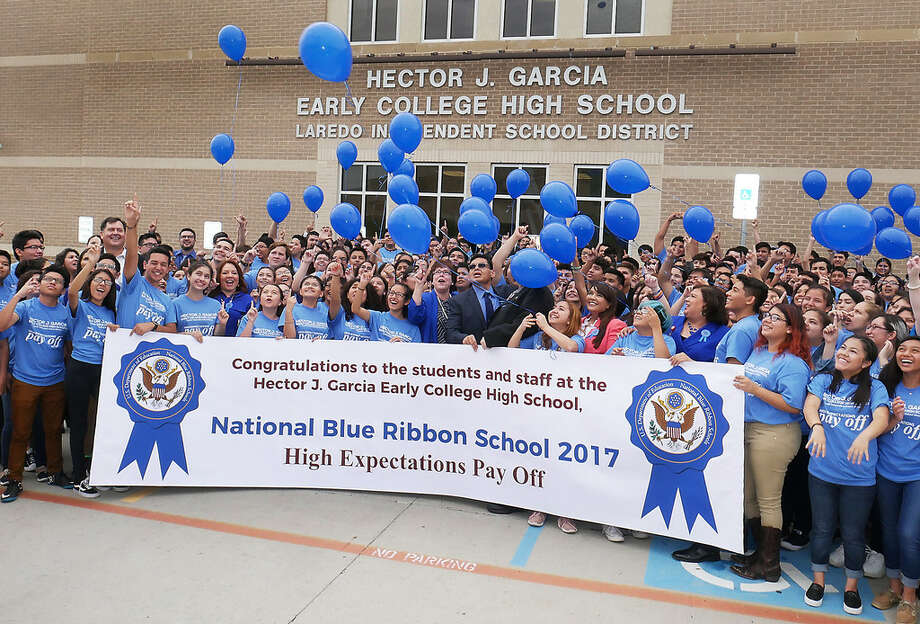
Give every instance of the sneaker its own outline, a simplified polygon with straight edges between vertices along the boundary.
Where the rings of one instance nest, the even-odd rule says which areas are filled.
[[[107,492],[111,490],[111,486],[107,486],[97,485],[99,486],[94,486],[98,491],[103,492]]]
[[[918,620],[918,601],[901,601],[898,607],[896,619],[896,624],[916,624]]]
[[[542,512],[535,511],[529,516],[528,521],[528,525],[536,527],[541,527],[545,524],[546,514]]]
[[[130,486],[113,486],[112,489],[116,492],[122,493],[126,492],[130,490]]]
[[[23,490],[21,481],[11,480],[6,487],[2,494],[0,494],[0,502],[7,503],[15,501],[22,492]]]
[[[884,556],[867,546],[866,549],[866,558],[863,567],[864,575],[870,578],[881,578],[885,577],[886,573]]]
[[[650,537],[648,533],[636,530],[632,530],[631,532],[632,536],[636,539],[642,540],[647,539]]]
[[[624,542],[625,538],[619,528],[611,525],[605,525],[602,532],[608,541],[615,542]]]
[[[834,567],[838,568],[842,568],[844,564],[844,549],[842,544],[832,551],[829,557],[829,564]]]
[[[89,479],[88,477],[73,487],[74,492],[83,497],[88,498],[98,498],[101,494],[99,490],[89,484]]]
[[[844,612],[850,615],[860,615],[862,612],[862,603],[860,595],[857,591],[844,591]]]
[[[4,487],[4,488],[8,485],[10,481],[9,476],[9,469],[4,469],[0,474],[0,487]]]
[[[63,472],[61,472],[51,475],[45,483],[51,486],[56,486],[65,489],[73,489],[74,485],[70,478]]]
[[[47,483],[51,477],[51,475],[43,465],[37,469],[36,474],[36,478],[39,482],[43,483]]]
[[[35,472],[38,467],[35,456],[34,452],[30,447],[26,452],[24,466],[24,472]]]
[[[557,525],[560,530],[564,533],[569,534],[573,534],[577,532],[577,528],[572,520],[567,518],[559,517],[557,521]]]
[[[897,606],[900,602],[900,596],[889,588],[886,591],[875,596],[871,604],[875,608],[881,610],[887,610]]]
[[[792,529],[787,536],[786,536],[781,540],[780,544],[783,549],[790,551],[799,551],[806,547],[809,543],[809,536],[805,534],[797,529]]]
[[[804,597],[804,601],[806,605],[817,608],[822,606],[825,591],[825,587],[816,583],[812,583],[806,592]]]

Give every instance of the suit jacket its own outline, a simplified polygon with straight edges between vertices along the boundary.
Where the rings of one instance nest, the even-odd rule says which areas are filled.
[[[547,315],[554,305],[554,296],[548,287],[540,288],[532,288],[520,287],[508,297],[509,303],[505,303],[493,316],[483,335],[488,347],[506,347],[511,337],[520,325],[521,321],[532,312]],[[535,326],[524,332],[524,337],[528,337],[538,332],[539,328]]]
[[[447,314],[446,343],[460,344],[467,335],[475,335],[477,342],[482,338],[487,325],[474,287],[471,288],[452,297],[447,302],[446,310]],[[496,294],[503,298],[508,297],[514,291],[514,287],[507,285],[500,285],[493,288]],[[501,308],[501,301],[494,301],[496,311],[493,315],[493,320]]]

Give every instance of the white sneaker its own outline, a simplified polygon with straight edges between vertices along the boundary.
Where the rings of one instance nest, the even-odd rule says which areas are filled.
[[[842,544],[832,551],[829,557],[829,562],[831,566],[838,568],[842,568],[844,565],[844,548]]]
[[[625,538],[619,528],[609,525],[605,525],[602,532],[608,541],[615,542],[624,542]]]
[[[863,567],[864,575],[870,578],[883,578],[886,572],[884,556],[880,553],[873,550],[870,547],[866,546],[866,558]]]
[[[632,536],[636,539],[644,540],[649,538],[649,534],[648,533],[636,530],[632,530],[631,532]]]

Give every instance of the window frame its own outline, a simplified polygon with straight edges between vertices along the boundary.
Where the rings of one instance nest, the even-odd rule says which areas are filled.
[[[441,215],[441,197],[458,198],[462,201],[467,197],[466,193],[469,164],[460,162],[421,162],[415,164],[416,168],[421,167],[438,167],[438,189],[436,193],[424,192],[419,188],[419,197],[434,197],[437,201],[437,205],[436,216],[433,222],[436,226],[434,230],[440,229]],[[443,178],[443,167],[459,167],[463,169],[463,180],[462,191],[457,193],[446,192],[442,192]],[[432,235],[436,236],[438,233],[433,231]],[[450,232],[450,223],[448,229]],[[456,229],[456,223],[453,228]]]
[[[366,204],[365,197],[369,195],[377,197],[381,196],[385,199],[382,223],[385,228],[386,226],[390,211],[390,205],[391,201],[388,194],[389,174],[387,174],[387,184],[385,190],[370,190],[366,188],[367,182],[367,166],[374,166],[382,167],[378,161],[362,161],[353,163],[352,167],[358,166],[362,167],[361,181],[362,186],[361,190],[355,191],[350,191],[344,190],[344,178],[347,172],[345,169],[341,169],[338,181],[339,188],[338,197],[338,203],[342,203],[347,201],[344,196],[349,195],[361,195],[362,201],[355,207],[359,210],[361,217],[361,231],[362,235],[367,236],[366,212]]]
[[[610,189],[606,182],[606,171],[609,165],[575,164],[573,167],[573,183],[572,187],[576,195],[576,205],[580,202],[600,202],[599,222],[595,224],[600,229],[596,245],[606,244],[609,245],[617,243],[617,237],[612,233],[606,233],[608,232],[604,223],[604,211],[607,205],[614,199],[625,199],[632,202],[634,195],[622,195]],[[600,170],[602,179],[603,190],[602,197],[582,196],[578,195],[578,179],[579,171],[583,169]],[[621,196],[612,196],[608,198],[608,193],[612,193]],[[611,238],[608,242],[607,237]]]
[[[607,0],[612,3],[611,30],[609,34],[599,33],[601,34],[588,34],[588,11],[589,3],[593,0],[585,0],[585,4],[583,26],[583,37],[588,38],[634,37],[644,36],[646,24],[646,16],[647,0],[640,0],[641,6],[640,29],[638,33],[615,33],[616,13],[616,6],[617,0]]]
[[[505,36],[504,29],[504,23],[505,7],[508,0],[502,0],[500,8],[500,21],[499,40],[546,40],[558,38],[558,28],[559,6],[561,0],[554,0],[554,12],[553,35],[540,35],[536,36],[530,35],[531,21],[533,0],[527,0],[527,9],[526,22],[528,35],[522,36]]]
[[[452,38],[449,36],[451,27],[452,11],[451,11],[454,0],[448,0],[447,23],[447,33],[448,37],[445,39],[429,39],[425,37],[425,27],[427,16],[427,5],[429,0],[423,0],[423,11],[421,25],[421,41],[425,43],[435,43],[459,41],[475,41],[477,37],[477,24],[476,19],[478,12],[479,0],[473,0],[473,30],[472,37],[468,38]]]
[[[539,202],[540,197],[539,192],[535,195],[528,195],[526,192],[517,198],[511,198],[510,195],[502,193],[499,187],[494,198],[511,200],[514,211],[514,221],[512,227],[512,232],[516,230],[520,225],[520,199],[534,199]],[[524,169],[529,168],[533,169],[537,168],[541,168],[545,170],[545,181],[550,181],[549,174],[550,165],[547,163],[524,163],[518,162],[512,163],[500,162],[498,163],[491,163],[490,173],[495,180],[496,168],[500,168],[508,167],[515,169],[520,168]],[[539,231],[529,233],[530,237],[539,235]],[[500,228],[499,237],[501,237],[502,233]]]
[[[400,0],[396,0],[396,18],[395,23],[396,25],[395,38],[391,40],[376,40],[376,23],[377,9],[379,0],[372,0],[371,31],[372,40],[362,41],[357,41],[353,40],[353,33],[351,32],[354,0],[348,0],[348,37],[349,41],[357,45],[390,44],[400,42]]]

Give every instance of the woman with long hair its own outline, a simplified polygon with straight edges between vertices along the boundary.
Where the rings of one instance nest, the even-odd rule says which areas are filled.
[[[230,259],[218,264],[216,271],[217,286],[210,293],[210,297],[216,300],[228,315],[224,332],[224,336],[236,336],[240,320],[245,316],[254,303],[252,296],[248,293],[244,278],[243,268],[234,260]]]
[[[213,280],[213,269],[209,263],[196,259],[187,270],[187,292],[171,301],[171,310],[164,325],[167,331],[190,334],[200,342],[203,336],[224,336],[229,316],[223,304],[205,295]]]
[[[585,339],[585,353],[601,354],[606,353],[616,340],[620,333],[626,326],[625,322],[617,318],[620,308],[620,304],[615,290],[604,282],[599,282],[592,285],[587,294],[586,303],[588,314],[582,319],[580,333]]]
[[[355,278],[346,282],[343,289],[348,302],[342,306],[343,310],[336,318],[330,327],[330,337],[337,340],[358,341],[377,341],[376,333],[372,331],[370,323],[359,316],[353,310],[355,306],[373,309],[367,302],[373,289],[368,287],[366,283],[362,283],[361,278]]]
[[[287,323],[282,318],[284,303],[281,289],[278,285],[268,284],[261,288],[259,308],[256,308],[254,301],[245,316],[245,322],[241,322],[238,327],[237,337],[266,338],[284,338],[284,333],[281,328]]]
[[[870,369],[872,377],[878,379],[882,367],[886,365],[893,355],[894,351],[894,344],[901,341],[909,335],[909,329],[906,323],[899,317],[893,314],[883,314],[871,320],[865,331],[866,337],[872,340],[878,350],[878,356]]]
[[[781,497],[786,469],[799,450],[801,440],[800,411],[804,403],[810,372],[811,357],[802,314],[796,306],[778,302],[763,318],[752,353],[745,362],[744,374],[734,378],[735,387],[745,392],[745,417],[744,514],[747,527],[756,533],[756,551],[750,556],[735,556],[736,564],[730,568],[735,574],[748,579],[762,579],[773,582],[780,578],[779,553],[782,526]]]
[[[858,581],[862,577],[866,551],[865,530],[876,492],[877,437],[887,429],[889,418],[889,398],[885,386],[870,375],[869,368],[878,355],[874,342],[866,337],[851,336],[845,340],[836,353],[833,373],[817,375],[808,385],[808,393],[803,412],[811,434],[806,446],[810,450],[809,486],[812,515],[811,555],[813,582],[806,592],[804,600],[807,605],[818,608],[823,602],[825,580],[834,532],[839,528],[843,540],[846,581],[844,593],[844,611],[852,616],[862,613],[862,602],[858,592]]]
[[[910,336],[898,342],[893,359],[882,369],[879,379],[885,386],[891,399],[891,417],[886,431],[877,439],[878,459],[876,467],[878,503],[889,589],[875,598],[872,605],[882,610],[898,606],[896,622],[915,624],[918,616],[918,584],[920,580],[920,433],[920,337]]]
[[[408,321],[408,304],[411,292],[406,284],[398,282],[388,289],[386,301],[388,308],[386,312],[366,309],[357,299],[352,302],[352,312],[370,325],[372,334],[376,334],[378,341],[397,342],[421,342],[420,328]],[[360,283],[366,291],[368,283],[365,274]]]
[[[289,332],[289,323],[285,323],[285,337],[306,340],[317,340],[331,338],[330,325],[341,312],[340,289],[341,284],[339,280],[343,270],[338,263],[331,263],[322,279],[314,275],[308,275],[299,282],[301,303],[286,308],[285,315],[291,315],[293,322]],[[332,286],[329,293],[333,295],[324,302],[323,298],[327,280]]]

